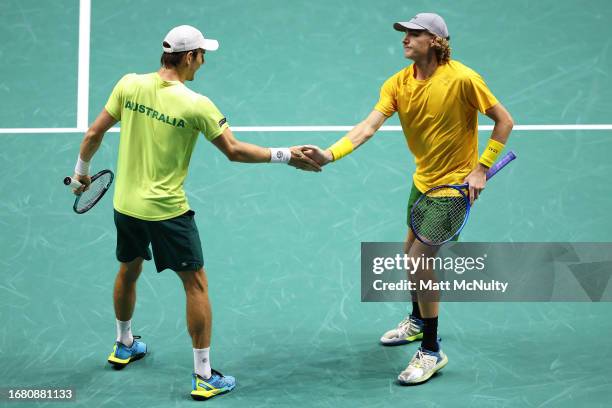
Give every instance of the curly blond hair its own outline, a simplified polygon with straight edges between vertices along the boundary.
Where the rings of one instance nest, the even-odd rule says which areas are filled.
[[[451,48],[448,40],[439,36],[435,36],[434,43],[433,47],[437,57],[439,65],[445,64],[449,62],[451,54]]]

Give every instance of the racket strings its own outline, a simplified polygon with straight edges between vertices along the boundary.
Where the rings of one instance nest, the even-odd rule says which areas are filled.
[[[421,239],[433,244],[439,244],[447,241],[454,237],[461,227],[468,211],[468,203],[467,199],[457,188],[445,187],[427,193],[417,202],[412,210],[412,224],[414,231]]]
[[[109,173],[105,173],[94,179],[92,181],[88,189],[81,194],[78,202],[76,206],[76,211],[81,211],[89,208],[94,205],[101,196],[105,193],[109,186],[112,181],[112,175]]]

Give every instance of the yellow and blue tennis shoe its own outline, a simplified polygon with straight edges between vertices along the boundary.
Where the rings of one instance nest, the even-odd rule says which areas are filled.
[[[236,384],[235,378],[231,376],[225,376],[212,368],[211,372],[211,376],[209,379],[205,379],[199,375],[194,373],[192,379],[192,386],[191,397],[195,400],[206,400],[215,396],[227,393],[234,389]]]
[[[147,352],[147,347],[145,343],[137,340],[141,336],[134,336],[134,340],[131,346],[129,347],[120,342],[116,342],[112,351],[108,358],[108,362],[114,366],[114,368],[119,369],[123,368],[130,363],[144,357]]]

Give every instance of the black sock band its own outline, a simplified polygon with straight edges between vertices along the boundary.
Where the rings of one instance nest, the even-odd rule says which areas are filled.
[[[423,319],[422,318],[419,307],[418,302],[414,301],[412,303],[412,311],[411,315],[416,318],[421,319]]]
[[[423,338],[421,346],[423,348],[430,351],[437,352],[439,351],[439,346],[437,341],[437,337],[438,317],[432,318],[422,318],[424,323],[423,330]]]

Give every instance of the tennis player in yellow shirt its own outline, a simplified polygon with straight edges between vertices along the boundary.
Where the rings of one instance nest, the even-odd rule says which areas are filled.
[[[444,18],[432,13],[420,13],[407,22],[394,23],[394,29],[405,33],[403,40],[404,56],[414,62],[392,76],[383,84],[378,102],[367,118],[325,151],[314,146],[306,153],[322,165],[339,160],[369,140],[388,118],[397,112],[409,148],[415,158],[416,168],[407,210],[409,219],[411,207],[421,194],[436,185],[469,183],[470,201],[474,201],[485,187],[487,170],[495,161],[506,143],[513,126],[513,120],[508,112],[490,91],[481,76],[460,62],[450,59],[449,33]],[[399,374],[398,379],[401,384],[418,384],[426,381],[448,363],[448,357],[440,350],[437,334],[439,302],[423,302],[423,294],[413,293],[413,311],[393,329],[385,333],[380,340],[383,345],[397,345],[422,340],[421,346],[410,361],[406,369]],[[484,113],[496,123],[484,153],[478,158],[478,112]],[[404,250],[410,256],[434,256],[438,248],[427,246],[416,239],[409,227]],[[433,270],[420,269],[415,274],[418,280],[436,279]]]
[[[194,80],[196,73],[205,62],[205,52],[218,50],[218,41],[204,38],[203,33],[191,26],[183,25],[171,29],[162,42],[161,66],[158,71],[146,74],[126,74],[115,86],[104,108],[87,132],[81,145],[74,178],[84,184],[75,193],[79,193],[90,184],[89,166],[107,131],[120,120],[121,127],[114,200],[114,218],[117,231],[116,256],[120,264],[114,287],[114,303],[117,337],[107,362],[120,369],[147,355],[147,345],[132,333],[132,317],[135,307],[137,281],[141,273],[144,260],[154,259],[157,271],[173,270],[181,280],[186,294],[187,329],[192,339],[194,363],[191,396],[197,400],[204,400],[234,390],[236,379],[211,368],[210,351],[212,320],[207,281],[199,233],[183,187],[194,147],[201,133],[232,161],[252,163],[284,163],[303,170],[320,171],[320,166],[305,155],[301,146],[274,148],[263,147],[238,140],[233,134],[226,118],[210,99],[189,89],[184,82]],[[199,174],[205,183],[206,174]]]

